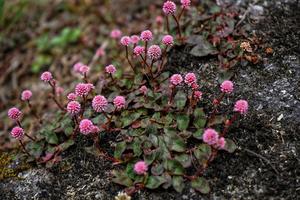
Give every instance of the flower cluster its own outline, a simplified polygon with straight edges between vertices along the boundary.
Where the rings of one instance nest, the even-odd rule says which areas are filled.
[[[203,141],[206,143],[210,145],[214,145],[215,147],[220,149],[224,149],[225,145],[225,139],[223,137],[219,137],[219,136],[218,132],[213,129],[209,128],[205,130],[203,136]]]

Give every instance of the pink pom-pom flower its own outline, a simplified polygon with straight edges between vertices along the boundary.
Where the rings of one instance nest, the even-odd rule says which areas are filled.
[[[137,173],[135,174],[141,175],[147,172],[148,168],[145,162],[144,161],[141,161],[137,162],[134,166],[134,171]]]
[[[49,72],[47,71],[42,73],[40,78],[41,78],[42,81],[47,82],[51,81],[53,78],[52,74]]]
[[[216,147],[216,148],[220,149],[224,149],[225,147],[226,142],[224,137],[220,137],[215,145]]]
[[[191,86],[193,90],[195,90],[199,89],[199,85],[197,83],[193,83]]]
[[[115,39],[119,39],[121,37],[122,33],[119,29],[115,29],[111,31],[110,36],[111,38]]]
[[[149,47],[148,51],[148,55],[150,58],[150,59],[154,60],[158,60],[161,56],[161,48],[157,45],[153,45]]]
[[[67,99],[70,101],[75,101],[77,97],[77,95],[76,94],[71,92],[71,94],[70,92],[67,96]]]
[[[88,119],[84,119],[80,121],[79,127],[80,131],[82,134],[87,135],[91,133],[92,133],[94,126],[92,122]]]
[[[29,101],[32,96],[32,92],[29,90],[24,90],[21,95],[21,100],[25,101]]]
[[[227,93],[228,93],[228,94],[232,92],[234,88],[232,81],[226,80],[221,84],[221,86],[220,87],[222,92]]]
[[[136,44],[140,41],[140,37],[137,35],[132,35],[130,38],[132,43],[135,44]]]
[[[93,109],[97,112],[101,112],[105,110],[108,104],[108,103],[107,99],[104,96],[98,95],[94,97],[92,101],[92,105]]]
[[[115,66],[111,64],[111,65],[106,66],[105,69],[106,73],[113,74],[117,71],[116,70]]]
[[[174,40],[172,36],[170,35],[165,35],[162,39],[162,43],[167,46],[172,46],[174,44]]]
[[[219,136],[217,132],[213,129],[209,128],[205,130],[203,136],[203,141],[208,144],[211,145],[213,145],[217,143],[218,141]]]
[[[145,52],[145,48],[141,46],[136,46],[133,51],[134,55],[138,56],[144,54]]]
[[[80,69],[84,64],[80,62],[78,62],[74,64],[73,69],[75,72],[79,73],[80,71]]]
[[[200,91],[195,91],[194,94],[194,99],[197,99],[195,100],[200,101],[202,97],[202,92]]]
[[[173,84],[175,86],[179,85],[183,80],[182,76],[179,74],[175,74],[171,76],[170,80],[171,84]]]
[[[15,127],[11,130],[11,136],[16,139],[22,139],[22,138],[24,135],[24,130],[20,127],[17,126]]]
[[[125,102],[126,102],[124,97],[122,96],[118,96],[114,98],[113,102],[116,108],[118,109],[125,108]]]
[[[170,1],[166,1],[163,5],[163,12],[167,15],[171,14],[172,16],[176,11],[176,4],[174,2]]]
[[[88,94],[94,87],[92,84],[88,83],[80,83],[76,85],[75,89],[75,93],[77,96],[84,97],[82,96],[87,96]]]
[[[141,40],[145,42],[147,41],[151,41],[153,39],[153,35],[151,31],[150,30],[146,30],[142,32],[140,36]]]
[[[139,90],[142,94],[146,95],[146,94],[148,90],[148,88],[147,87],[143,85],[144,86],[141,86]]]
[[[79,70],[79,72],[83,75],[87,74],[90,70],[90,69],[91,68],[86,65],[82,65]]]
[[[22,113],[18,108],[14,107],[12,109],[11,107],[8,111],[8,117],[13,120],[19,120],[22,114]]]
[[[248,109],[248,102],[245,100],[239,100],[235,103],[234,110],[234,111],[239,112],[239,113],[244,115],[245,114],[247,113]]]
[[[92,133],[96,133],[100,132],[100,131],[99,127],[95,126],[93,126],[91,132]]]
[[[79,113],[81,108],[81,106],[79,102],[75,101],[70,101],[67,105],[67,112],[72,115],[75,115]]]
[[[159,16],[156,17],[155,21],[157,24],[157,25],[161,26],[163,23],[163,17],[159,15]]]
[[[187,85],[192,86],[192,84],[196,83],[197,79],[195,74],[193,73],[187,73],[185,76],[185,80],[184,80],[186,84],[189,84]]]
[[[101,57],[105,55],[105,51],[104,48],[100,47],[99,47],[96,52],[96,56],[99,57]]]
[[[128,36],[123,36],[120,41],[120,43],[124,46],[129,46],[131,42],[131,38]]]
[[[191,1],[189,0],[181,0],[181,3],[182,7],[186,9],[190,7],[191,3]]]

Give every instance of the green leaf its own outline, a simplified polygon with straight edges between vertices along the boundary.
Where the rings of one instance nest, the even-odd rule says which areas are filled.
[[[211,147],[209,145],[205,144],[200,144],[198,148],[194,150],[194,154],[197,159],[202,163],[203,163],[208,160],[211,154]]]
[[[63,151],[67,149],[71,146],[74,145],[74,140],[72,139],[70,139],[68,140],[63,143],[59,145],[60,149]]]
[[[114,157],[118,159],[120,159],[122,155],[122,154],[126,149],[126,142],[124,141],[117,143],[114,153]]]
[[[197,131],[193,133],[193,137],[197,139],[202,139],[203,133],[204,133],[204,129],[198,129]]]
[[[112,170],[114,171],[112,173],[114,177],[113,176],[112,181],[118,184],[128,187],[132,186],[133,184],[132,180],[127,176],[125,172],[121,171]]]
[[[186,104],[187,98],[185,93],[181,91],[178,91],[175,96],[174,99],[175,103],[177,108],[181,110],[182,109],[184,108]]]
[[[226,119],[225,116],[219,115],[218,115],[212,120],[214,121],[211,121],[208,125],[209,127],[214,125],[223,124]]]
[[[133,144],[132,142],[132,148],[134,153],[134,157],[135,156],[139,157],[142,153],[141,144],[142,142],[136,137],[134,140]]]
[[[181,163],[184,168],[186,168],[190,167],[192,162],[191,157],[187,154],[180,154],[175,156],[175,160],[179,161]]]
[[[187,129],[188,128],[190,119],[188,115],[178,115],[176,118],[177,123],[178,127],[178,129],[182,131]]]
[[[225,148],[224,149],[230,153],[233,153],[236,149],[237,147],[235,143],[230,139],[226,139]]]
[[[206,118],[206,116],[204,112],[203,108],[196,108],[194,111],[194,117]]]
[[[159,163],[160,164],[156,164],[151,167],[151,173],[156,176],[161,175],[164,171],[163,165]]]
[[[147,188],[151,189],[155,189],[159,187],[161,185],[166,182],[166,179],[164,177],[160,176],[149,176],[149,177],[145,186]]]
[[[150,125],[148,125],[145,130],[145,134],[151,135],[152,134],[156,135],[158,131],[156,125],[152,124]]]
[[[183,180],[182,176],[174,176],[172,179],[172,185],[175,190],[180,193],[182,193],[183,190],[185,186],[184,183],[184,178]]]
[[[159,151],[157,148],[156,150],[152,150],[150,153],[144,154],[144,161],[145,161],[147,165],[149,165],[157,158]]]
[[[200,177],[196,178],[197,179],[191,181],[191,186],[196,190],[204,194],[208,194],[210,191],[210,187],[208,181],[202,177]]]
[[[175,175],[183,175],[185,171],[182,165],[176,160],[166,160],[164,163],[164,168],[168,171]]]
[[[180,137],[176,135],[172,136],[164,135],[164,139],[165,143],[168,147],[170,150],[178,152],[184,152],[186,148],[186,145],[183,139]]]
[[[197,129],[201,129],[204,128],[204,127],[206,123],[206,119],[199,118],[195,118],[197,119],[194,119],[193,123],[194,125]]]

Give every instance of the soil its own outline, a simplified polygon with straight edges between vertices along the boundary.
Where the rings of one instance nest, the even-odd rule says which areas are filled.
[[[292,2],[284,3],[279,0],[276,4],[264,3],[264,18],[257,24],[253,25],[253,33],[263,40],[260,54],[264,61],[257,65],[236,66],[238,76],[234,79],[235,85],[235,95],[224,103],[232,106],[232,102],[243,97],[249,101],[250,109],[249,114],[243,118],[230,129],[228,137],[233,139],[238,145],[238,150],[232,154],[223,152],[211,165],[204,176],[209,180],[212,191],[209,195],[202,195],[187,187],[181,195],[172,190],[139,191],[133,198],[137,200],[190,199],[194,200],[205,199],[300,199],[300,193],[300,142],[300,88],[300,44],[300,13],[299,4]],[[77,145],[63,153],[64,161],[60,166],[48,170],[44,168],[36,168],[19,174],[24,180],[9,179],[0,183],[0,199],[112,199],[122,188],[111,182],[110,175],[112,168],[111,164],[86,152],[83,148],[92,144],[92,142],[83,138],[78,138]],[[207,74],[208,81],[216,83],[216,58],[212,57],[198,58],[194,57],[188,53],[188,47],[180,46],[171,50],[168,69],[174,72],[179,72],[183,73],[192,70],[202,77]],[[274,51],[273,55],[266,55],[263,51],[265,47],[272,47]],[[102,145],[107,144],[110,138],[102,139]]]

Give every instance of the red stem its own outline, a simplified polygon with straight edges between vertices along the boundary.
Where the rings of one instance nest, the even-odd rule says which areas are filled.
[[[126,58],[128,62],[134,73],[135,73],[134,67],[133,66],[129,58],[128,48],[129,47],[125,46],[126,52]]]
[[[181,28],[179,22],[174,14],[172,15],[177,25],[178,35],[179,33],[179,39],[182,39]]]

